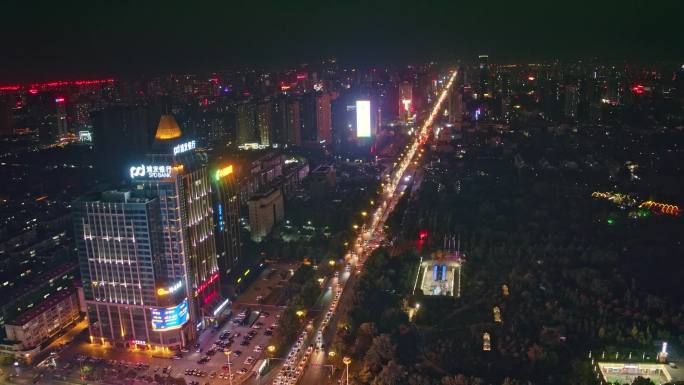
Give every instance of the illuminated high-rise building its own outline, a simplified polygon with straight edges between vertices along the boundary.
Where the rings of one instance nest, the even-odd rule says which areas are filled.
[[[306,143],[315,144],[330,142],[332,138],[331,95],[326,92],[310,92],[303,95],[300,99],[301,131],[301,140]]]
[[[74,103],[74,126],[79,129],[90,129],[92,126],[90,118],[90,110],[91,106],[90,103],[84,102]]]
[[[301,145],[302,141],[301,136],[300,105],[298,99],[289,99],[286,104],[284,112],[284,143],[292,145]]]
[[[566,85],[565,90],[564,113],[565,117],[571,120],[577,120],[579,98],[578,89],[577,85]]]
[[[187,297],[167,288],[175,284],[167,285],[160,270],[162,262],[161,241],[159,236],[160,220],[159,199],[130,191],[111,191],[84,197],[74,203],[75,228],[91,342],[122,347],[173,346],[182,346],[189,335],[182,330],[188,319]],[[175,318],[172,322],[156,317],[162,310],[165,315],[174,313]],[[157,295],[158,288],[169,291],[169,295],[162,297]],[[183,281],[179,279],[178,283],[182,285]]]
[[[413,87],[411,83],[405,81],[399,85],[399,95],[398,116],[406,120],[410,118],[412,109],[413,97]]]
[[[488,61],[489,59],[488,55],[478,55],[479,73],[479,78],[478,93],[480,97],[484,97],[484,95],[489,93],[490,83],[490,70]]]
[[[259,141],[261,145],[271,145],[272,117],[272,109],[271,102],[267,100],[261,103],[257,106],[256,117],[256,122],[257,128],[259,135]]]
[[[331,100],[331,95],[326,92],[316,95],[316,138],[319,143],[330,143],[332,140],[332,123]]]
[[[207,326],[222,315],[227,303],[220,294],[212,201],[212,186],[207,166],[206,155],[195,151],[195,142],[184,138],[173,116],[162,114],[150,153],[141,160],[129,166],[129,175],[133,185],[130,193],[103,195],[100,199],[83,201],[75,218],[79,252],[87,302],[91,336],[95,342],[122,345],[143,345],[182,346],[195,339],[195,332]]]
[[[284,96],[279,96],[273,100],[272,105],[272,122],[271,142],[279,145],[285,143],[285,131],[286,122],[285,124],[286,116],[285,112],[286,110],[287,100]]]
[[[56,118],[57,135],[59,139],[60,138],[65,137],[69,133],[68,128],[68,123],[66,111],[66,105],[64,96],[55,98],[56,112],[55,118]]]
[[[215,204],[214,211],[216,223],[216,242],[218,258],[218,264],[222,283],[228,283],[227,278],[239,261],[241,256],[241,247],[239,213],[240,202],[239,195],[239,187],[237,183],[236,172],[233,165],[225,165],[214,170],[212,178],[215,187]]]
[[[448,119],[449,123],[460,122],[462,119],[463,108],[463,104],[461,90],[455,86],[448,95],[448,101],[447,105],[448,111]]]
[[[316,140],[316,117],[317,113],[316,104],[316,94],[312,92],[305,93],[299,98],[300,102],[300,119],[301,125],[300,130],[302,143],[314,143]]]
[[[257,137],[258,137],[256,119],[256,104],[246,101],[237,105],[236,114],[236,122],[237,142],[238,144],[253,143],[258,142]]]

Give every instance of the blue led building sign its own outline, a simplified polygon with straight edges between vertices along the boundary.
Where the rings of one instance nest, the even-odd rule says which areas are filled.
[[[178,329],[189,320],[188,301],[186,297],[180,304],[172,307],[160,308],[154,308],[151,310],[152,318],[152,327],[154,331],[164,331]]]

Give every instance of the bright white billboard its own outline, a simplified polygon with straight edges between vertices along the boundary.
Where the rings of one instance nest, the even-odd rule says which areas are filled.
[[[356,100],[356,110],[357,132],[357,137],[371,137],[371,108],[370,101],[366,100]]]

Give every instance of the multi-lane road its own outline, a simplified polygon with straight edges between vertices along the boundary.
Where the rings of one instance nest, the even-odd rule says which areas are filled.
[[[345,266],[339,266],[338,274],[323,285],[326,289],[318,305],[321,310],[320,316],[315,317],[285,357],[285,363],[280,357],[269,364],[278,366],[266,373],[264,377],[255,376],[253,371],[265,356],[263,349],[268,347],[271,337],[263,335],[263,330],[228,324],[215,333],[205,333],[199,340],[202,352],[191,350],[180,360],[157,357],[147,352],[120,352],[91,345],[83,346],[70,346],[61,353],[62,360],[70,360],[78,352],[108,360],[117,360],[119,367],[121,362],[149,364],[148,374],[152,376],[163,368],[170,367],[174,376],[184,376],[188,381],[195,380],[212,383],[228,384],[232,381],[209,376],[212,372],[223,373],[228,357],[219,351],[207,364],[196,363],[224,332],[230,331],[233,336],[240,332],[241,337],[253,330],[257,332],[255,338],[246,346],[239,345],[242,338],[237,339],[231,354],[231,372],[235,374],[232,383],[245,385],[250,384],[271,383],[277,385],[292,385],[296,384],[317,385],[328,383],[333,378],[338,378],[340,373],[334,373],[330,364],[329,346],[334,334],[334,326],[339,316],[345,314],[353,293],[356,277],[362,269],[366,259],[384,239],[383,228],[385,222],[404,193],[412,178],[416,173],[421,155],[419,149],[430,130],[456,77],[457,72],[453,71],[432,109],[414,138],[406,147],[400,160],[383,179],[382,197],[368,217],[367,221],[359,230],[358,236],[345,257]],[[245,307],[257,309],[262,306],[249,306],[250,298],[265,295],[263,285],[269,289],[276,284],[260,280],[253,289],[261,292],[245,293],[232,307],[235,314]],[[258,320],[265,328],[276,323],[281,310],[275,307],[266,314],[260,313]],[[199,378],[185,374],[185,369],[199,369],[207,372],[207,377]],[[254,361],[246,362],[248,356],[254,356]],[[235,354],[239,349],[243,352],[239,357]],[[322,344],[321,350],[314,348]]]
[[[334,297],[322,319],[315,327],[311,327],[303,337],[301,346],[292,350],[292,365],[284,365],[273,381],[273,385],[293,385],[299,383],[309,385],[324,384],[333,377],[331,367],[327,361],[329,351],[304,348],[306,341],[313,340],[315,345],[316,336],[323,336],[324,340],[332,338],[333,331],[328,329],[328,325],[334,325],[338,314],[343,314],[347,303],[346,298],[350,297],[353,290],[354,274],[361,270],[366,259],[384,237],[383,228],[385,222],[404,192],[419,163],[421,155],[418,151],[421,144],[429,134],[430,129],[452,87],[457,75],[457,71],[452,71],[449,75],[448,80],[434,106],[415,137],[408,145],[401,160],[384,182],[382,199],[370,217],[370,221],[363,226],[352,248],[345,258],[350,268],[338,278],[339,282],[333,282]]]

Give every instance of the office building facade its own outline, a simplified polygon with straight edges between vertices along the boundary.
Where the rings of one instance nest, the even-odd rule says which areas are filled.
[[[153,314],[159,310],[161,303],[157,297],[157,286],[163,282],[163,276],[160,272],[161,256],[159,200],[141,195],[134,195],[132,191],[111,191],[82,198],[74,204],[75,227],[91,341],[101,344],[125,347],[168,346],[180,345],[190,336],[179,328],[164,330],[153,326]],[[187,321],[187,312],[180,321]]]
[[[332,123],[331,100],[331,95],[326,92],[316,95],[316,128],[317,140],[319,144],[327,143],[331,143],[332,139]]]
[[[221,282],[226,283],[228,276],[239,262],[241,255],[241,243],[240,234],[239,211],[240,203],[236,172],[233,165],[228,165],[223,167],[219,167],[214,173],[215,195],[215,206],[214,210],[216,222],[216,244]]]
[[[251,237],[255,242],[259,242],[267,236],[275,225],[283,220],[284,216],[284,202],[282,194],[279,188],[274,188],[253,195],[248,202]]]
[[[206,156],[195,151],[195,142],[182,138],[180,129],[172,115],[162,115],[156,133],[152,151],[142,160],[129,168],[132,187],[130,191],[104,194],[96,199],[84,199],[78,202],[75,220],[85,297],[88,308],[89,326],[93,342],[131,347],[173,347],[184,346],[195,338],[197,332],[221,316],[219,310],[226,305],[220,294],[217,257],[214,236],[214,222],[212,202],[212,188],[206,164]]]

